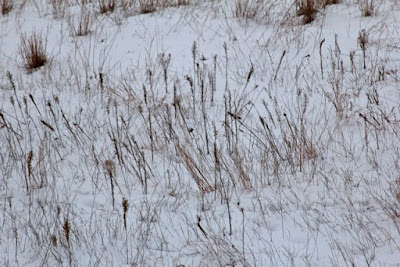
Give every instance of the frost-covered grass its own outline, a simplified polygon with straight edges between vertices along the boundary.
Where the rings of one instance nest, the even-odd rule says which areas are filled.
[[[0,0],[0,7],[9,9],[0,19],[0,266],[390,266],[400,265],[400,72],[400,5],[397,1],[361,0],[324,1],[192,0],[127,0],[69,1],[52,0],[12,1]],[[46,59],[43,64],[28,67],[36,52]]]

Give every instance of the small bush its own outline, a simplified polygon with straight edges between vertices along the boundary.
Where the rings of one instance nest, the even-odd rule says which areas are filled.
[[[1,0],[1,11],[2,15],[7,15],[12,10],[13,6],[12,2],[11,2],[8,0]]]
[[[30,73],[43,66],[47,63],[48,57],[46,51],[46,41],[41,33],[34,33],[30,36],[23,34],[21,35],[20,42],[19,50],[25,69]]]

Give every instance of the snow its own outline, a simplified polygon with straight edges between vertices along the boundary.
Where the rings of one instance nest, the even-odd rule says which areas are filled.
[[[53,7],[57,1],[22,1],[15,1],[11,13],[0,16],[0,263],[4,266],[390,266],[400,266],[400,189],[399,110],[400,6],[396,1],[372,1],[377,4],[376,14],[363,18],[358,0],[347,0],[320,9],[313,22],[303,26],[292,1],[264,1],[269,13],[264,16],[263,9],[253,18],[234,17],[235,3],[247,1],[190,1],[189,5],[162,7],[150,14],[139,14],[136,6],[125,8],[120,0],[112,13],[100,14],[98,1],[66,1]],[[45,40],[48,64],[32,71],[25,70],[20,50],[21,35],[30,36],[34,32],[40,32]],[[90,32],[87,36],[71,36],[71,20],[80,14],[82,7],[93,16]],[[367,37],[365,60],[358,38],[364,29]],[[122,203],[125,198],[129,206],[125,212]]]

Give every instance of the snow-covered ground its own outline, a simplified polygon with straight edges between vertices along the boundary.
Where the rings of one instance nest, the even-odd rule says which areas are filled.
[[[344,0],[340,1],[318,0],[309,24],[300,1],[204,0],[157,1],[147,0],[64,0],[0,0],[0,7],[12,6],[8,14],[0,16],[0,266],[400,266],[400,3],[396,0]],[[25,60],[36,46],[28,46],[34,36],[37,49],[42,48],[47,60],[42,67],[28,69]],[[146,10],[144,4],[153,3],[156,10]],[[369,7],[372,16],[363,16]],[[23,49],[24,40],[28,50]]]

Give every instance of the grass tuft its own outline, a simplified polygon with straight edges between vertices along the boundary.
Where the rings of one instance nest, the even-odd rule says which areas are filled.
[[[157,9],[157,5],[156,0],[140,0],[139,3],[139,13],[142,14],[147,14],[155,12]]]
[[[34,32],[32,35],[28,36],[25,34],[21,34],[20,41],[19,52],[22,58],[23,63],[26,70],[30,73],[43,66],[48,62],[48,56],[46,50],[46,42],[42,34],[43,33]]]
[[[308,24],[314,21],[315,19],[316,14],[318,11],[316,7],[316,2],[313,0],[304,0],[306,1],[302,1],[298,4],[297,11],[297,15],[299,16],[303,16],[302,22],[304,23],[302,24]]]
[[[362,16],[366,17],[373,16],[376,12],[376,4],[375,0],[359,0],[359,4],[362,15]]]
[[[13,3],[11,1],[7,0],[1,0],[1,4],[0,2],[1,8],[1,12],[3,16],[4,14],[4,16],[11,12],[11,11],[13,8]]]
[[[102,14],[115,12],[114,11],[116,7],[116,3],[115,0],[100,0],[98,1],[99,5],[100,13]]]
[[[85,36],[89,35],[91,30],[93,19],[93,17],[89,10],[82,9],[80,13],[80,15],[79,13],[75,19],[73,16],[68,17],[67,21],[69,28],[70,34],[73,36]]]

